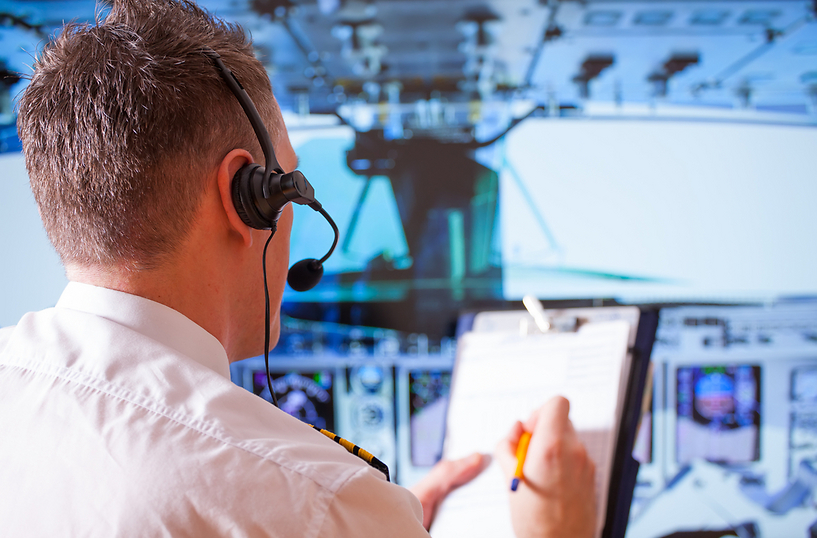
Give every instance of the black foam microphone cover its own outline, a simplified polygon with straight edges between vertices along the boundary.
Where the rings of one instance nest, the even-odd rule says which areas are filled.
[[[316,286],[321,279],[324,272],[323,266],[317,259],[304,259],[294,264],[289,270],[287,280],[288,284],[293,290],[301,292],[309,290]]]

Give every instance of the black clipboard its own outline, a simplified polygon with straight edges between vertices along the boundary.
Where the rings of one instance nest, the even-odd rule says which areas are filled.
[[[601,538],[621,538],[625,536],[639,464],[632,454],[641,417],[649,369],[650,357],[658,323],[658,311],[632,307],[604,307],[549,310],[539,309],[532,312],[529,305],[528,311],[484,312],[468,318],[467,326],[457,328],[479,332],[500,332],[521,331],[530,334],[547,331],[560,332],[575,331],[585,324],[624,319],[632,325],[629,340],[629,369],[621,375],[626,376],[626,385],[622,407],[624,411],[619,418],[618,434],[615,440],[606,502],[605,521],[600,534]]]
[[[629,380],[624,407],[627,411],[622,417],[614,457],[614,464],[611,475],[605,523],[602,532],[602,538],[624,538],[629,520],[630,509],[640,463],[633,457],[634,444],[642,418],[644,398],[652,398],[645,389],[651,388],[652,384],[647,382],[650,371],[650,359],[658,324],[658,311],[642,309],[640,313],[635,342],[630,351],[632,355]]]

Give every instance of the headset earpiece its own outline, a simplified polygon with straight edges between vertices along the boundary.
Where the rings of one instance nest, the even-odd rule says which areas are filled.
[[[239,215],[245,224],[256,229],[275,229],[284,207],[290,202],[309,206],[317,211],[320,207],[314,196],[314,189],[301,172],[297,170],[286,174],[274,172],[268,175],[265,169],[256,163],[241,167],[232,180],[232,192],[233,202]]]
[[[259,175],[263,176],[264,170],[259,164],[250,164],[241,167],[235,175],[231,182],[232,201],[239,216],[245,224],[255,229],[266,229],[271,228],[270,224],[257,209],[257,204],[254,202],[252,190],[253,176]]]

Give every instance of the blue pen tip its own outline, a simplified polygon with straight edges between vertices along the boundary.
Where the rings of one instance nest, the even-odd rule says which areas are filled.
[[[512,479],[511,486],[511,491],[516,491],[518,487],[519,483],[519,479],[515,477]]]

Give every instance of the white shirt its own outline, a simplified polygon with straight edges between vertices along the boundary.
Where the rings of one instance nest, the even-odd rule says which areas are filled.
[[[311,428],[229,381],[228,357],[218,340],[183,315],[163,305],[136,296],[71,282],[54,308],[25,315],[17,326],[0,330],[0,535],[15,537],[97,536],[101,537],[158,536],[303,536],[394,537],[425,536],[420,503],[408,490],[386,482],[382,474]]]

